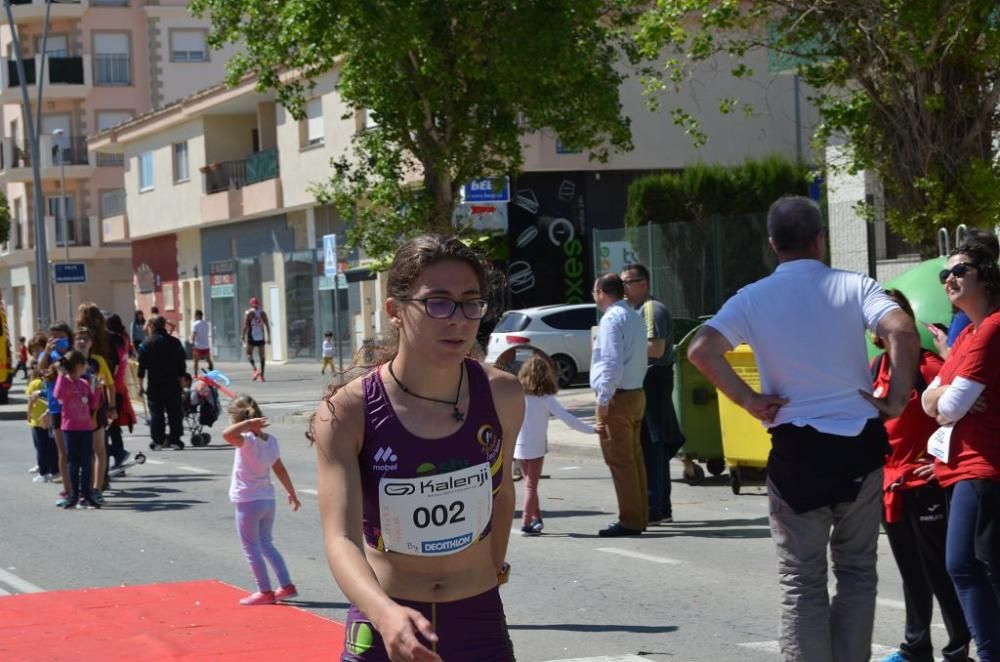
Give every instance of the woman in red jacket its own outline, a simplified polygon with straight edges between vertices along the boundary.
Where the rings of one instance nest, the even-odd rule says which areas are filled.
[[[931,634],[933,601],[936,596],[949,641],[941,650],[945,662],[966,662],[971,636],[945,562],[946,524],[946,493],[933,478],[922,477],[916,473],[934,460],[926,454],[927,440],[938,427],[937,421],[922,410],[920,395],[938,375],[943,362],[935,353],[924,350],[920,356],[919,371],[910,401],[900,416],[884,422],[891,448],[884,471],[884,527],[902,580],[906,615],[904,637],[899,649],[882,662],[932,662],[934,658]],[[888,390],[891,370],[884,352],[872,364],[874,396],[879,398]],[[890,289],[886,292],[910,317],[915,317],[909,302],[902,292]],[[872,339],[877,347],[887,349],[887,339],[877,338]]]
[[[922,399],[925,412],[936,418],[941,427],[928,441],[928,451],[935,456],[934,475],[943,488],[953,488],[949,503],[946,562],[982,660],[1000,660],[1000,490],[1000,272],[996,260],[984,246],[975,242],[963,244],[953,252],[939,277],[952,304],[967,314],[972,322],[957,339],[938,377],[929,386]]]

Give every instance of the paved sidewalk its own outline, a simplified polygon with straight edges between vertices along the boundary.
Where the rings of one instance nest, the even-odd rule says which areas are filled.
[[[247,361],[215,361],[215,368],[231,380],[229,389],[236,393],[248,393],[260,403],[265,414],[278,422],[305,426],[331,381],[330,372],[321,377],[319,361],[302,359],[279,363],[268,363],[266,370],[266,383],[252,381],[252,369]],[[549,427],[549,451],[565,454],[601,457],[597,436],[578,433],[556,419],[551,419]],[[567,409],[587,422],[594,423],[594,396],[587,387],[576,387],[561,391],[558,398]],[[0,420],[21,420],[25,419],[26,403],[24,391],[27,382],[15,376],[8,405],[0,405]],[[143,404],[137,400],[134,404],[138,416],[143,417]],[[222,395],[223,408],[228,399]]]

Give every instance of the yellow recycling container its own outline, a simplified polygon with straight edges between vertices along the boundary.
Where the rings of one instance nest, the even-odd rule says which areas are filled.
[[[767,466],[767,461],[771,448],[771,438],[763,424],[719,391],[718,406],[724,459],[729,469],[733,494],[739,494],[743,481],[748,478],[762,480]],[[726,354],[726,359],[740,377],[753,389],[759,393],[761,389],[759,373],[751,348],[747,344],[742,344]]]

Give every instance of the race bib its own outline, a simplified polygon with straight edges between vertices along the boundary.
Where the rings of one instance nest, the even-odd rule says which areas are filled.
[[[379,483],[379,504],[381,520],[381,532],[384,548],[389,551],[420,556],[436,556],[454,553],[474,544],[492,517],[492,484],[489,463],[483,463],[466,469],[423,478],[404,479],[383,477]]]
[[[928,453],[946,464],[949,461],[950,451],[950,442],[953,429],[953,425],[947,425],[938,428],[928,439],[927,449]]]

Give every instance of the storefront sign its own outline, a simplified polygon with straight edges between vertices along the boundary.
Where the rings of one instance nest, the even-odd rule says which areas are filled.
[[[235,274],[233,268],[233,264],[231,260],[210,263],[210,298],[216,299],[231,298],[235,298]]]

